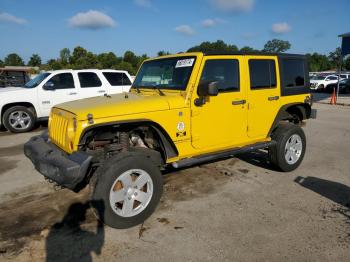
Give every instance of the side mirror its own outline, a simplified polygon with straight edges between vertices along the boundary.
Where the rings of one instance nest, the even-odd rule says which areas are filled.
[[[217,96],[219,92],[218,87],[218,81],[204,81],[200,83],[198,87],[198,94],[200,97],[213,96]]]
[[[199,98],[195,99],[194,103],[195,103],[196,106],[201,106],[205,104],[206,102],[206,97],[209,96],[217,96],[219,92],[218,87],[218,82],[216,81],[203,81],[202,83],[201,81],[198,87],[198,92]]]
[[[54,83],[50,81],[49,81],[45,83],[43,87],[44,90],[51,90],[51,91],[55,90]]]

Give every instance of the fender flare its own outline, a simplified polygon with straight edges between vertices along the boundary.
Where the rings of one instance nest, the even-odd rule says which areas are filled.
[[[131,124],[136,126],[143,125],[150,126],[156,132],[160,139],[164,151],[165,157],[166,159],[171,158],[178,156],[178,151],[174,143],[167,132],[166,132],[164,128],[157,123],[152,121],[148,119],[136,119],[134,120],[120,121],[104,123],[90,126],[83,131],[79,139],[79,145],[84,144],[87,137],[89,133],[90,132],[97,128],[104,127],[112,126],[125,125]]]
[[[291,103],[284,105],[280,108],[268,133],[267,137],[271,137],[271,134],[278,125],[280,121],[284,120],[290,117],[290,113],[288,112],[288,108],[289,110],[293,109],[296,110],[301,113],[302,118],[301,120],[309,119],[311,115],[311,106],[307,103]]]

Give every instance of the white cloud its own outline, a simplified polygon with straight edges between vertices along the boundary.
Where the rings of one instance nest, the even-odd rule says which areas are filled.
[[[152,6],[152,4],[150,0],[134,0],[134,3],[138,6],[146,8],[151,8]]]
[[[284,22],[282,23],[276,23],[272,25],[272,32],[277,34],[281,34],[288,33],[290,30],[291,32],[291,27],[288,23]]]
[[[19,18],[15,16],[8,13],[2,12],[4,13],[0,13],[0,22],[13,23],[20,25],[25,24],[28,22],[25,19]]]
[[[250,11],[253,7],[255,3],[255,0],[210,0],[213,6],[222,11],[229,12],[239,12]]]
[[[96,30],[108,27],[114,27],[118,24],[111,17],[99,11],[94,10],[90,10],[84,13],[78,13],[72,17],[68,20],[69,25],[73,27],[84,28],[94,30]]]
[[[187,36],[191,36],[195,34],[194,30],[188,25],[179,25],[181,26],[177,26],[175,29],[175,31],[182,34]]]
[[[222,19],[217,18],[215,19],[206,19],[201,22],[201,25],[204,27],[210,28],[208,27],[214,27],[218,25],[219,24],[225,23],[226,22]]]

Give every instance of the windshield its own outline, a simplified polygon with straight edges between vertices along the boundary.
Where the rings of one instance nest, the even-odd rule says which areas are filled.
[[[143,64],[138,74],[137,75],[132,87],[135,88],[156,88],[176,90],[185,90],[192,71],[195,60],[195,57],[177,57],[175,58],[167,58],[154,60],[146,62]]]
[[[24,85],[24,87],[29,88],[33,88],[39,85],[46,77],[50,75],[50,73],[42,73],[36,76],[36,77],[32,79]]]

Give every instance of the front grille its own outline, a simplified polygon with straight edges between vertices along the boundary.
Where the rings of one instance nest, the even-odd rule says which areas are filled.
[[[67,142],[66,138],[67,136],[68,122],[70,122],[59,113],[61,112],[52,112],[51,115],[50,123],[49,128],[49,136],[52,142],[58,146],[62,148],[66,148],[67,146]]]

